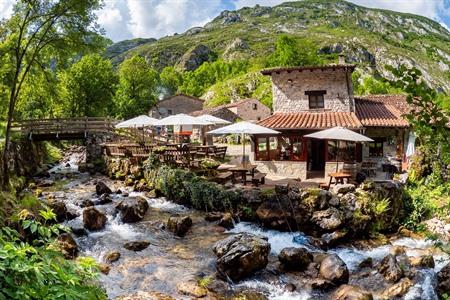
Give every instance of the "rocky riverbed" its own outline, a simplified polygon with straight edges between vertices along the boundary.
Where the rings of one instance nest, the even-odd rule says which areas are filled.
[[[317,242],[316,228],[306,230],[311,236],[292,228],[293,232],[264,228],[257,222],[239,222],[230,215],[219,213],[214,214],[197,211],[145,192],[135,192],[120,181],[114,181],[102,175],[92,175],[78,172],[77,166],[78,154],[74,153],[61,164],[50,170],[47,178],[36,178],[36,186],[42,190],[41,199],[54,208],[62,222],[71,228],[78,251],[68,248],[70,254],[93,256],[100,264],[103,272],[100,281],[111,299],[190,299],[198,297],[208,299],[424,299],[437,299],[438,278],[444,289],[450,273],[445,267],[450,258],[431,243],[404,230],[403,234],[393,234],[380,241],[350,242],[358,232],[349,230],[351,234],[342,245],[325,247]],[[331,205],[321,210],[332,210],[331,215],[340,208]],[[337,224],[332,216],[328,225],[332,226]]]

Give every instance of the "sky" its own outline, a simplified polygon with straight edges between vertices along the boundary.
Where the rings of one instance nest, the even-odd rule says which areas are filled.
[[[105,0],[105,5],[103,9],[97,12],[98,16],[98,21],[106,31],[106,36],[116,42],[121,40],[135,38],[158,38],[176,33],[181,33],[194,26],[201,26],[215,18],[221,11],[238,9],[247,6],[253,6],[257,4],[264,6],[273,6],[285,2],[281,0]],[[367,7],[380,8],[416,14],[425,16],[438,22],[449,30],[450,26],[450,0],[348,0],[352,2]],[[0,0],[0,19],[10,15],[14,0]]]

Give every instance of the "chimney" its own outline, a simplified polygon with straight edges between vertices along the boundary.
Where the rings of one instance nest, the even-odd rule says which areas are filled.
[[[345,55],[341,54],[339,54],[338,59],[338,65],[345,65]]]

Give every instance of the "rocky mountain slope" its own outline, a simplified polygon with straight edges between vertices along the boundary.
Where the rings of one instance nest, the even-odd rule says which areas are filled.
[[[255,59],[267,57],[273,51],[276,38],[281,34],[288,34],[303,40],[311,40],[318,48],[320,53],[332,60],[339,53],[345,54],[347,62],[356,64],[358,73],[372,75],[376,74],[388,79],[393,79],[386,66],[398,66],[402,64],[416,67],[422,71],[429,85],[446,92],[450,92],[450,33],[438,23],[427,18],[415,15],[362,7],[342,0],[304,0],[306,1],[289,2],[273,7],[256,6],[251,8],[245,7],[236,11],[225,11],[203,27],[191,28],[184,33],[145,42],[119,53],[118,48],[113,46],[115,52],[112,59],[116,63],[134,54],[142,55],[156,68],[160,70],[166,66],[175,66],[185,71],[193,70],[206,61],[221,59],[228,61],[235,60]],[[220,82],[220,90],[226,86],[230,89],[229,94],[233,97],[233,87],[236,81],[248,89],[259,89],[258,93],[263,94],[270,91],[269,86],[257,73],[257,72],[231,79],[229,83]],[[209,99],[213,98],[219,87],[212,87],[204,96]],[[251,83],[263,81],[264,87]],[[253,90],[248,95],[254,95]]]

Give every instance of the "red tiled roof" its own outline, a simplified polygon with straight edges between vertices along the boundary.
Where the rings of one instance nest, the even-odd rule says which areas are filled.
[[[353,71],[355,69],[355,65],[343,64],[345,65],[335,65],[331,64],[333,65],[317,66],[309,66],[287,67],[280,67],[261,70],[262,75],[271,75],[272,73],[289,72],[295,71],[314,70],[326,70],[341,69]]]
[[[338,126],[349,128],[358,129],[363,127],[361,123],[356,116],[355,113],[349,112],[307,112],[283,113],[276,113],[269,117],[259,122],[258,124],[269,128],[278,129],[323,129]]]
[[[406,96],[402,95],[369,95],[371,96],[355,97],[356,115],[363,125],[369,127],[408,127],[409,124],[404,115],[408,113],[410,109],[410,107],[406,100]]]

